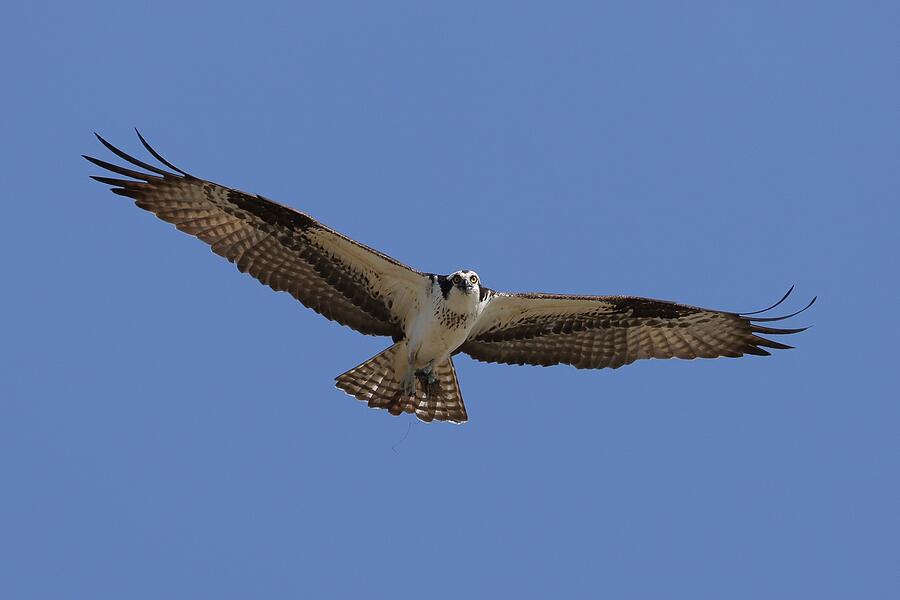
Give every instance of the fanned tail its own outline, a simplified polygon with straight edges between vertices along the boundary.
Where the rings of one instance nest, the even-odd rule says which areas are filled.
[[[460,392],[454,366],[451,357],[433,368],[433,373],[437,381],[428,385],[423,378],[417,378],[415,396],[406,396],[403,392],[402,377],[397,377],[397,365],[405,361],[405,342],[400,341],[367,361],[336,377],[336,386],[350,395],[367,402],[369,407],[385,409],[395,416],[404,412],[413,413],[421,420],[427,422],[434,420],[462,423],[468,419]]]

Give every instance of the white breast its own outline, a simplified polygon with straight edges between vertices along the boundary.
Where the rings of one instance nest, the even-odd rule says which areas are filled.
[[[430,293],[413,320],[407,333],[409,357],[412,366],[417,369],[422,368],[429,364],[438,364],[444,360],[465,341],[477,318],[480,307],[477,294],[468,295],[457,293],[451,293],[449,299],[444,299],[439,284],[433,282]]]

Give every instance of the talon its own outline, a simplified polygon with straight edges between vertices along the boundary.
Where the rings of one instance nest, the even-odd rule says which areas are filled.
[[[432,366],[428,364],[428,366],[424,368],[417,371],[416,376],[421,380],[423,384],[427,385],[431,385],[435,384],[438,380],[434,374]]]

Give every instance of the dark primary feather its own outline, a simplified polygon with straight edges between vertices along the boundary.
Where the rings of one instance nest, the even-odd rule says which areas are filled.
[[[96,180],[111,186],[114,193],[134,199],[136,205],[209,244],[213,251],[276,291],[286,291],[305,305],[328,318],[366,334],[403,336],[399,318],[391,310],[392,299],[385,289],[396,280],[414,282],[421,275],[389,257],[331,230],[307,215],[257,195],[246,193],[197,178],[174,166],[153,149],[138,132],[141,142],[152,156],[175,173],[170,172],[132,157],[97,135],[103,145],[121,159],[143,170],[138,171],[88,156],[83,156],[95,165],[127,179],[93,176]]]
[[[617,368],[639,359],[739,357],[745,354],[770,355],[767,349],[787,349],[792,347],[756,334],[779,335],[798,333],[807,328],[782,329],[762,326],[757,323],[783,320],[806,310],[815,300],[799,311],[782,317],[767,318],[751,316],[776,308],[790,293],[792,287],[782,300],[764,311],[743,314],[712,310],[666,301],[635,297],[571,296],[543,294],[512,294],[494,293],[478,325],[459,350],[479,360],[497,363],[542,365],[568,364],[580,368]]]

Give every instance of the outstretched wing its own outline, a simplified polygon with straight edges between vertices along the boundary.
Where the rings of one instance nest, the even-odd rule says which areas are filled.
[[[564,295],[488,293],[487,303],[474,329],[460,350],[479,360],[498,363],[542,365],[568,364],[580,368],[617,368],[639,359],[739,357],[745,354],[770,355],[765,348],[786,349],[790,346],[761,337],[757,334],[776,335],[798,333],[807,328],[783,329],[764,326],[759,323],[782,320],[798,314],[813,304],[815,297],[804,309],[783,317],[763,318],[754,316],[778,306],[792,292],[792,287],[779,302],[764,311],[742,314],[705,309],[671,302],[637,297],[569,296]]]
[[[111,185],[114,193],[134,199],[136,205],[207,243],[213,251],[274,290],[288,292],[306,306],[328,318],[366,334],[402,336],[402,323],[411,303],[427,281],[422,274],[327,227],[305,214],[257,195],[246,193],[191,176],[162,158],[138,133],[141,142],[152,156],[175,173],[148,164],[128,155],[97,135],[98,139],[114,154],[144,171],[137,171],[84,155],[92,163],[127,179],[92,176],[95,180]]]

